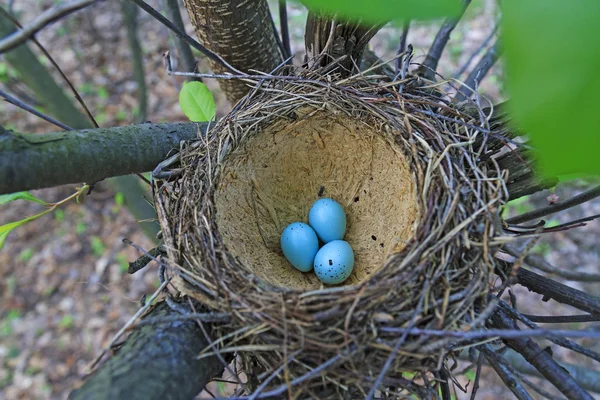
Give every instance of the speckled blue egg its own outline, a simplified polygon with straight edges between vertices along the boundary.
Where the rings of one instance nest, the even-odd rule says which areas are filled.
[[[346,241],[338,240],[334,240],[324,245],[317,253],[314,259],[314,270],[319,280],[326,284],[332,285],[341,283],[347,279],[352,273],[354,265],[354,256],[352,248]]]
[[[282,233],[280,242],[283,253],[287,260],[297,269],[303,272],[309,272],[313,267],[313,262],[316,254],[319,248],[318,238],[314,230],[308,225],[300,222],[296,222],[287,226]]]
[[[328,198],[323,198],[316,201],[310,209],[308,218],[309,224],[315,231],[321,241],[325,243],[328,243],[334,240],[339,240],[343,239],[346,229],[346,216],[342,207],[339,203],[332,199]]]

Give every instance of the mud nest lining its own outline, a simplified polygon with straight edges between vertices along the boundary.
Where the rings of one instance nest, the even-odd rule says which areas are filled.
[[[465,330],[481,327],[494,304],[487,303],[494,277],[493,237],[500,234],[497,213],[507,196],[504,176],[493,157],[501,147],[477,113],[463,112],[415,86],[406,85],[401,95],[390,86],[359,79],[336,83],[306,77],[293,80],[264,82],[198,141],[182,146],[178,175],[155,184],[155,199],[171,267],[179,290],[218,311],[232,314],[230,323],[216,326],[215,343],[204,352],[236,353],[243,358],[249,391],[268,381],[261,394],[282,394],[292,387],[295,395],[319,398],[330,396],[365,396],[376,382],[420,395],[426,389],[402,379],[403,372],[434,371],[447,364],[456,348],[472,345],[455,338],[408,335],[407,329]],[[349,218],[347,240],[356,249],[356,268],[348,282],[334,287],[323,287],[313,274],[296,271],[285,261],[278,246],[279,235],[289,222],[305,221],[309,207],[320,195],[334,198],[344,206]]]

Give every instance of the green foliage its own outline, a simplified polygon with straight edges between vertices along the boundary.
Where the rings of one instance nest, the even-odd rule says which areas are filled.
[[[106,248],[104,244],[101,239],[97,236],[92,236],[90,244],[93,252],[96,257],[100,257],[104,252]]]
[[[319,12],[330,13],[336,13],[344,17],[351,19],[362,19],[367,22],[376,23],[386,22],[390,20],[403,21],[407,19],[432,19],[450,16],[457,16],[460,12],[462,5],[460,0],[373,0],[369,1],[359,0],[302,0],[300,1],[310,9]]]
[[[43,212],[16,222],[8,223],[0,226],[0,248],[1,250],[9,233],[13,230],[48,213],[51,210],[47,210]]]
[[[179,95],[179,103],[182,110],[191,122],[204,122],[214,120],[216,113],[216,105],[212,94],[204,83],[193,81],[191,82],[184,82]]]
[[[595,153],[600,146],[600,136],[597,132],[597,110],[600,103],[598,96],[600,89],[600,27],[600,2],[593,0],[570,2],[555,0],[504,0],[503,5],[502,39],[506,54],[507,84],[511,99],[510,106],[517,125],[531,136],[531,142],[539,151],[539,165],[542,172],[550,176],[577,173],[600,174],[600,164]]]
[[[57,209],[54,214],[55,214],[55,216],[56,220],[60,222],[64,221],[65,215],[63,210],[59,209]]]
[[[23,200],[32,201],[44,205],[48,205],[48,203],[42,200],[35,197],[28,192],[24,191],[25,192],[20,192],[8,194],[0,195],[0,205],[5,204],[12,201],[19,200]]]
[[[24,248],[19,254],[17,258],[20,261],[26,262],[32,258],[34,254],[34,250],[31,248]]]
[[[127,258],[124,254],[118,253],[115,258],[119,266],[119,268],[120,272],[124,274],[125,273],[127,272],[129,267],[129,263]]]
[[[61,319],[58,324],[60,328],[67,329],[72,328],[74,324],[74,319],[72,315],[64,315]]]

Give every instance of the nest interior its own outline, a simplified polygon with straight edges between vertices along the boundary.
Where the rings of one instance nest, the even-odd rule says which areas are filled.
[[[281,287],[299,289],[316,289],[321,285],[314,272],[303,273],[293,268],[282,254],[279,241],[281,233],[288,224],[299,221],[306,223],[308,212],[313,202],[321,196],[330,197],[342,204],[347,215],[347,232],[344,239],[354,248],[355,267],[351,276],[344,284],[358,284],[380,269],[389,254],[402,250],[412,237],[419,215],[414,176],[401,149],[392,140],[391,136],[377,132],[364,122],[341,117],[330,113],[319,112],[292,122],[278,122],[262,130],[230,154],[224,162],[215,199],[217,225],[226,247],[248,267],[251,272],[266,282]]]
[[[481,113],[468,114],[407,83],[403,95],[381,82],[360,78],[339,83],[299,77],[296,81],[268,81],[238,104],[234,110],[197,141],[184,145],[170,179],[155,182],[155,201],[174,282],[180,291],[214,310],[231,314],[231,322],[214,326],[216,341],[207,351],[234,352],[244,358],[249,390],[264,382],[263,393],[282,395],[294,381],[294,396],[364,397],[375,383],[402,388],[426,397],[419,384],[402,385],[405,371],[435,371],[445,366],[454,348],[471,344],[454,338],[408,335],[408,329],[467,330],[483,326],[492,305],[488,296],[493,289],[495,263],[493,239],[501,233],[496,225],[498,210],[507,197],[505,173],[492,158],[503,146],[480,120]],[[347,238],[357,254],[356,272],[346,285],[321,288],[314,277],[294,271],[283,259],[278,248],[279,234],[287,223],[305,219],[309,208],[321,191],[345,206],[349,219]]]

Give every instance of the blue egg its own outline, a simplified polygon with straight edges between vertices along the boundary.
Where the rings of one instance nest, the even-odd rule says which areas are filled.
[[[303,272],[309,272],[313,267],[313,261],[319,247],[318,239],[316,233],[309,225],[300,222],[296,222],[287,226],[282,233],[280,242],[283,253],[287,260],[297,269]]]
[[[339,240],[343,239],[346,229],[346,216],[341,205],[334,200],[329,198],[324,198],[316,201],[310,209],[308,218],[310,226],[314,229],[319,238],[322,242],[327,243],[335,240]]]
[[[347,279],[352,273],[354,265],[354,256],[352,248],[346,241],[338,240],[334,240],[324,245],[317,253],[314,260],[314,270],[319,280],[326,284],[332,285],[341,283]]]

